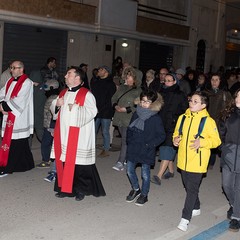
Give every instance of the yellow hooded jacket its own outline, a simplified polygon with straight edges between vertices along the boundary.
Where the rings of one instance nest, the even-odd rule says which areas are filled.
[[[203,173],[207,172],[207,170],[210,154],[210,149],[218,147],[221,143],[221,142],[215,121],[210,117],[206,109],[204,109],[198,112],[191,112],[188,108],[185,113],[181,115],[178,119],[173,136],[173,139],[179,135],[179,129],[183,115],[187,116],[186,117],[183,126],[181,140],[179,144],[178,154],[178,158],[177,167],[185,171],[197,173]],[[202,117],[204,117],[207,116],[204,127],[200,137],[200,147],[197,151],[190,149],[191,142],[195,139],[194,137],[198,132],[199,125]]]

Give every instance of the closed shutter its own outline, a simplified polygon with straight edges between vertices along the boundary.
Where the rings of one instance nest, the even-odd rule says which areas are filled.
[[[7,67],[9,60],[20,60],[24,62],[25,68],[26,73],[29,74],[33,70],[37,70],[44,66],[48,57],[55,57],[57,60],[57,66],[56,71],[61,75],[65,73],[66,69],[67,43],[67,31],[65,31],[47,28],[31,26],[14,24],[10,23],[5,23],[4,28],[4,34],[3,57],[3,70]]]
[[[156,71],[156,73],[158,73],[160,68],[162,67],[166,67],[170,68],[172,65],[173,51],[173,47],[171,46],[161,45],[156,43],[146,42],[141,42],[140,45],[140,52],[139,69],[144,72],[145,74],[147,70],[152,69]]]

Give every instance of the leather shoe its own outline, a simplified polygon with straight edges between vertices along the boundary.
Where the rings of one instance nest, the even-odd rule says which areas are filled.
[[[63,198],[67,196],[63,193],[61,192],[59,192],[54,195],[59,198]]]
[[[77,193],[75,199],[76,201],[80,201],[84,199],[85,195],[81,193]]]

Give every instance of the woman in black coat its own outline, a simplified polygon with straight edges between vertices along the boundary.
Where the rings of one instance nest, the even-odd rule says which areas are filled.
[[[176,154],[176,150],[172,143],[172,137],[178,117],[188,108],[188,102],[186,97],[184,93],[180,89],[177,82],[175,75],[171,74],[167,74],[164,81],[164,86],[161,91],[162,96],[164,101],[163,107],[160,112],[160,115],[163,121],[164,128],[166,133],[166,138],[164,142],[159,149],[159,158],[161,161],[160,168],[158,174],[153,176],[151,181],[157,185],[161,185],[161,181],[162,177],[166,179],[174,176],[174,170],[173,163]],[[169,171],[163,176],[163,175],[168,167]]]
[[[219,132],[222,142],[221,149],[222,153],[221,155],[222,177],[222,186],[230,204],[230,208],[227,213],[227,216],[230,220],[229,230],[236,232],[239,231],[240,225],[240,162],[240,106],[240,88],[234,95],[234,99],[232,102],[232,104],[223,111],[221,118],[219,122]]]

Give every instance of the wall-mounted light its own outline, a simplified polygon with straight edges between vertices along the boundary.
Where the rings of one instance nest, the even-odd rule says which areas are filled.
[[[126,48],[127,46],[128,48],[128,44],[125,40],[122,44],[122,47]]]

